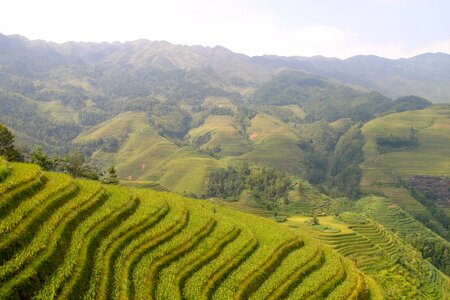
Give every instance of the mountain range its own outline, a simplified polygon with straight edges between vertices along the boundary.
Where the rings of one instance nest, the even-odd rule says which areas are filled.
[[[0,35],[0,62],[2,88],[7,84],[14,84],[18,90],[30,88],[32,81],[44,73],[63,74],[68,81],[94,75],[112,76],[118,81],[116,90],[120,90],[120,83],[126,80],[133,81],[133,95],[146,95],[149,89],[145,82],[154,84],[153,79],[160,72],[165,73],[166,80],[182,77],[191,85],[197,86],[201,83],[208,83],[209,87],[223,93],[237,93],[244,97],[250,94],[259,85],[284,69],[300,70],[310,74],[322,76],[364,91],[377,91],[394,98],[413,94],[426,98],[434,102],[450,102],[450,55],[442,53],[427,53],[413,57],[394,60],[370,55],[366,56],[361,55],[342,60],[337,58],[315,57],[283,57],[271,55],[251,57],[233,52],[220,46],[212,47],[175,45],[167,42],[142,40],[122,43],[80,43],[70,42],[59,44],[37,40],[32,41],[17,35],[8,36]],[[108,88],[100,90],[97,86],[89,91],[94,94],[109,92]],[[82,84],[78,81],[74,86]]]

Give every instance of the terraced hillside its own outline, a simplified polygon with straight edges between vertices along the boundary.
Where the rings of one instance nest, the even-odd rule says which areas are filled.
[[[398,185],[398,178],[406,179],[411,176],[418,175],[450,176],[450,105],[436,105],[426,109],[407,111],[381,117],[368,122],[361,128],[366,141],[364,149],[365,162],[361,165],[362,172],[361,189],[364,193],[381,194],[391,199],[397,204],[415,216],[423,216],[433,220],[432,216],[422,204],[412,198],[408,190]],[[376,137],[391,135],[404,138],[410,133],[412,127],[417,131],[418,146],[413,149],[398,149],[381,154],[377,147]],[[435,227],[439,229],[444,237],[448,232],[438,222],[434,221]]]
[[[117,151],[110,152],[100,148],[94,152],[93,157],[104,165],[116,164],[120,179],[152,181],[158,182],[173,191],[181,193],[188,192],[200,195],[203,193],[204,178],[209,170],[226,164],[226,162],[216,160],[205,154],[201,154],[188,147],[181,148],[169,140],[161,136],[148,124],[145,113],[133,112],[126,112],[100,124],[83,133],[74,140],[76,144],[94,143],[102,139],[114,138],[121,141]]]
[[[289,173],[298,175],[302,173],[300,159],[302,156],[302,150],[297,146],[298,138],[292,128],[275,117],[264,114],[257,114],[251,121],[247,131],[253,143],[253,151],[244,154],[242,158],[258,163],[262,163],[279,168]]]
[[[279,299],[283,298],[302,299],[380,299],[381,295],[372,281],[357,270],[353,263],[329,248],[322,246],[310,238],[259,217],[246,214],[206,202],[187,199],[170,193],[102,185],[96,181],[75,180],[67,175],[41,172],[35,165],[12,163],[8,166],[3,162],[4,175],[0,187],[0,299],[130,299]]]
[[[419,252],[404,242],[397,236],[375,221],[363,218],[359,214],[345,213],[339,218],[347,228],[347,232],[323,232],[318,235],[320,239],[331,246],[343,255],[355,261],[359,269],[365,273],[374,276],[388,297],[394,297],[399,294],[403,295],[404,299],[447,299],[450,294],[450,282],[448,278],[427,261],[423,260]]]
[[[211,149],[216,146],[220,146],[221,150],[220,154],[224,156],[238,156],[250,150],[249,144],[246,138],[239,134],[238,129],[239,125],[236,119],[232,116],[227,115],[223,116],[219,115],[210,115],[202,125],[190,131],[188,135],[192,138],[197,138],[200,136],[210,135],[210,138],[207,142],[200,146],[201,149]]]
[[[74,141],[75,145],[95,144],[102,140],[114,139],[118,141],[117,149],[110,151],[101,146],[94,151],[92,157],[105,166],[113,164],[117,167],[119,177],[124,180],[141,181],[153,181],[163,185],[172,191],[180,193],[193,193],[199,196],[203,195],[205,179],[211,170],[219,168],[224,168],[238,160],[246,160],[256,164],[263,164],[278,168],[295,175],[301,174],[302,170],[301,162],[302,152],[297,145],[298,137],[292,128],[275,117],[261,113],[252,118],[245,133],[234,116],[228,115],[209,115],[201,125],[192,129],[187,133],[185,142],[177,144],[172,140],[160,135],[148,124],[146,112],[124,112],[80,134]],[[207,154],[205,150],[220,147],[219,160]],[[195,140],[205,140],[197,146]],[[188,143],[195,144],[194,146],[187,145]]]
[[[423,226],[420,222],[416,220],[408,213],[394,204],[389,200],[384,198],[371,196],[359,200],[358,205],[360,209],[367,216],[375,220],[391,231],[396,232],[404,240],[420,251],[424,257],[430,260],[434,265],[439,266],[446,274],[450,274],[450,243],[429,229]]]

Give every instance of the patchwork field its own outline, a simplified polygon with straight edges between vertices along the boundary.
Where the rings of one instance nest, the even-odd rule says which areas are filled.
[[[30,298],[41,299],[251,299],[380,299],[379,290],[371,279],[359,272],[351,261],[308,237],[263,218],[239,212],[203,201],[191,200],[171,193],[102,185],[98,182],[73,179],[67,175],[43,172],[34,165],[14,163],[5,166],[10,171],[0,185],[0,213],[2,220],[0,227],[0,299]]]

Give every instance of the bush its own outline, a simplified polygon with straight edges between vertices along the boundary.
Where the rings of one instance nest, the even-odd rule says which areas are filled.
[[[12,170],[10,166],[5,162],[3,162],[0,166],[0,182],[2,182],[10,175]]]

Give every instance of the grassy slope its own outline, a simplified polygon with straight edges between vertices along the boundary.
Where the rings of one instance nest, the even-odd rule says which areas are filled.
[[[217,107],[222,108],[229,108],[235,111],[237,110],[236,106],[227,98],[226,97],[210,96],[204,99],[202,106],[205,108]]]
[[[301,174],[301,164],[299,159],[303,153],[297,145],[298,138],[288,125],[273,117],[263,114],[258,114],[251,120],[251,124],[247,131],[250,136],[256,134],[253,143],[254,150],[243,155],[242,158],[255,162],[257,162],[277,167],[289,173],[297,175]]]
[[[407,190],[396,185],[396,177],[404,178],[414,175],[450,176],[450,105],[439,105],[427,109],[415,111],[408,111],[389,115],[375,119],[365,124],[362,129],[366,142],[364,148],[365,162],[361,165],[363,173],[361,181],[361,188],[363,192],[372,193],[381,193],[392,199],[398,204],[411,213],[429,215],[425,208],[408,194]],[[418,130],[418,137],[420,145],[415,149],[379,154],[376,148],[376,137],[392,134],[396,136],[408,136],[411,126]]]
[[[34,165],[12,164],[13,170],[11,178],[21,173],[27,181],[47,176],[47,182],[39,186],[17,186],[16,181],[7,179],[0,183],[0,191],[5,198],[17,190],[21,194],[11,198],[8,206],[0,206],[0,212],[5,216],[0,227],[0,295],[1,299],[24,298],[48,299],[53,298],[127,299],[131,298],[186,299],[212,298],[216,299],[282,297],[297,298],[298,294],[304,297],[336,299],[367,299],[368,292],[377,299],[377,290],[367,278],[357,270],[353,263],[308,237],[256,216],[249,215],[205,202],[188,199],[171,193],[101,185],[97,182],[71,179],[68,175],[43,173]],[[50,192],[49,188],[62,189],[66,195]],[[28,168],[28,173],[16,172]]]
[[[187,148],[180,148],[172,142],[156,133],[147,123],[145,113],[125,112],[81,134],[74,142],[81,143],[109,136],[119,137],[126,130],[128,137],[121,146],[117,153],[106,153],[99,149],[93,156],[105,164],[116,164],[120,178],[125,179],[130,176],[134,180],[150,180],[158,182],[172,190],[180,193],[187,192],[201,195],[203,191],[203,182],[208,170],[223,163],[208,156],[199,154]]]
[[[239,124],[233,116],[223,115],[210,115],[202,125],[190,131],[189,135],[191,138],[209,133],[211,133],[211,139],[205,144],[200,147],[203,149],[209,148],[211,149],[215,146],[221,145],[221,155],[226,156],[238,156],[250,150],[250,147],[247,141],[239,134],[238,129]]]
[[[192,193],[199,195],[203,193],[204,180],[210,170],[219,167],[225,167],[237,159],[244,159],[280,168],[292,174],[301,174],[301,166],[298,158],[302,153],[296,144],[298,138],[289,126],[273,117],[262,114],[255,116],[252,120],[248,131],[249,135],[256,134],[255,140],[251,141],[246,140],[239,134],[237,121],[231,116],[212,115],[206,118],[205,123],[189,132],[191,138],[212,131],[212,139],[200,148],[211,148],[216,145],[221,145],[223,158],[218,160],[197,152],[189,147],[179,147],[169,140],[157,134],[148,124],[145,113],[133,112],[126,112],[118,115],[80,134],[73,142],[78,143],[84,143],[108,137],[115,137],[119,139],[125,134],[127,137],[116,153],[107,153],[102,150],[97,150],[92,156],[104,165],[115,164],[121,179],[144,180],[150,180],[160,183],[173,191]]]
[[[72,108],[68,106],[63,105],[60,101],[56,100],[52,101],[40,102],[36,102],[39,104],[39,108],[44,112],[48,113],[55,121],[63,123],[76,123],[77,121],[77,116],[76,111]]]
[[[281,106],[279,107],[283,107],[287,108],[292,111],[293,114],[297,117],[303,119],[306,115],[305,111],[299,106],[297,105],[288,105],[286,106]]]

